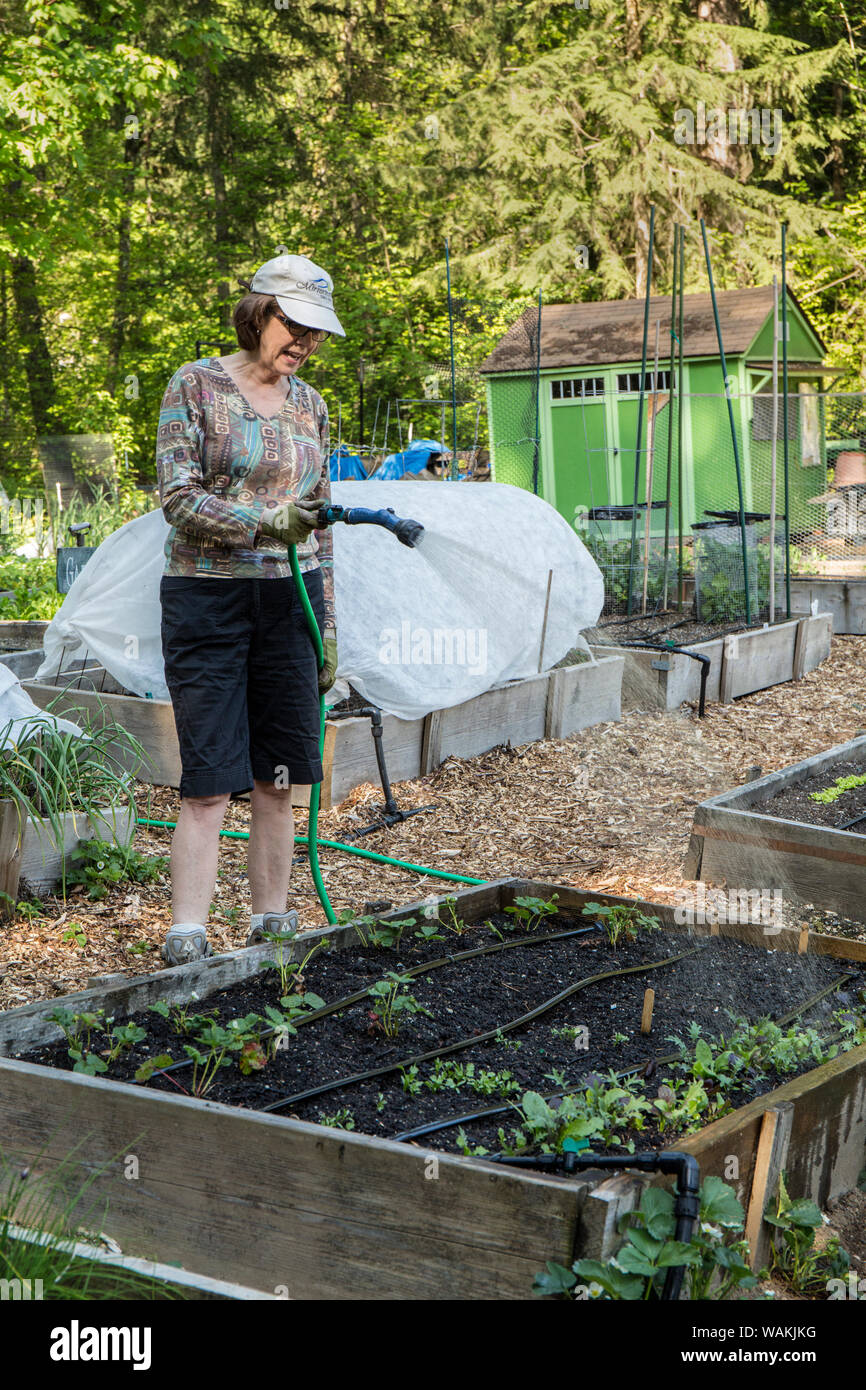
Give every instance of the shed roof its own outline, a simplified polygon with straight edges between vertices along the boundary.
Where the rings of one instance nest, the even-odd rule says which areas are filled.
[[[541,368],[597,366],[641,360],[645,301],[641,299],[546,305],[542,309]],[[733,357],[747,351],[774,308],[772,285],[716,293],[725,354]],[[535,370],[535,355],[528,330],[534,329],[537,310],[533,306],[513,325],[481,365],[481,373]],[[689,358],[719,356],[711,299],[709,292],[683,296],[684,355]],[[660,336],[663,356],[669,356],[670,296],[650,296],[648,355],[653,351],[656,321],[660,321]],[[788,295],[823,350],[820,339],[789,289]]]

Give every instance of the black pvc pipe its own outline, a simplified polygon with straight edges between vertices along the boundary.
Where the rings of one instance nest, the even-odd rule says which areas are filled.
[[[540,1155],[533,1160],[519,1157],[495,1156],[490,1160],[506,1166],[525,1168],[560,1169],[568,1175],[582,1169],[634,1169],[675,1174],[677,1179],[674,1201],[674,1211],[676,1222],[674,1239],[689,1245],[700,1208],[700,1170],[696,1159],[691,1155],[678,1151],[649,1151],[627,1156],[597,1155],[590,1152]],[[679,1299],[686,1267],[682,1265],[668,1268],[661,1298],[666,1301],[675,1301]]]
[[[648,642],[641,642],[634,640],[623,641],[620,645],[640,649],[650,650],[662,653],[667,652],[675,652],[686,656],[701,663],[702,667],[700,679],[699,708],[699,718],[705,717],[706,687],[711,665],[710,658],[706,655],[694,652],[684,647],[671,644],[660,645]]]

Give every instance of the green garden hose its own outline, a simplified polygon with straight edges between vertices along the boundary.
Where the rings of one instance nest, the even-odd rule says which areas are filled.
[[[318,896],[329,923],[336,924],[338,917],[328,897],[319,865],[317,832],[321,787],[321,782],[316,782],[311,787],[309,807],[309,830],[308,849],[311,872]],[[303,607],[316,654],[318,670],[324,666],[324,647],[317,620],[312,608],[298,563],[296,546],[292,545],[289,550],[289,558],[296,589]],[[323,754],[326,712],[324,692],[319,695],[320,730],[319,735],[320,758]]]
[[[320,804],[321,783],[315,783],[311,787],[307,836],[295,835],[294,842],[308,845],[311,873],[320,903],[330,924],[337,924],[338,918],[328,897],[319,865],[318,850],[320,845],[341,850],[360,857],[441,879],[475,886],[483,884],[487,880],[437,870],[366,850],[341,842],[317,838],[318,816]],[[295,585],[302,604],[316,654],[319,670],[324,664],[323,642],[298,563],[296,546],[292,545],[288,553]],[[136,824],[173,830],[177,822],[137,817]],[[324,692],[319,697],[320,719],[320,756],[323,755],[326,713]],[[249,832],[223,830],[219,832],[222,837],[249,840]]]

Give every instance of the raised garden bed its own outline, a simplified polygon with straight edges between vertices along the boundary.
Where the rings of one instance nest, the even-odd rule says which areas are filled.
[[[21,678],[34,675],[43,659],[42,647],[47,621],[0,620],[0,663],[12,670]]]
[[[561,668],[520,681],[509,682],[450,709],[431,712],[424,719],[406,720],[383,714],[383,746],[391,783],[413,779],[434,769],[449,756],[472,757],[509,740],[514,746],[545,738],[563,738],[581,729],[621,718],[620,693],[623,671],[622,658],[607,654],[604,659]],[[143,745],[150,761],[138,776],[155,785],[179,786],[180,762],[172,708],[169,701],[147,700],[125,694],[105,671],[95,670],[66,688],[65,683],[24,681],[24,687],[41,708],[50,704],[56,713],[82,706],[90,710],[94,718],[115,721],[131,732]],[[337,804],[360,784],[380,781],[369,718],[351,717],[326,724],[325,773],[321,798],[322,810]],[[307,795],[300,795],[296,804],[306,804]]]
[[[7,1150],[25,1155],[43,1144],[52,1161],[83,1134],[77,1162],[110,1164],[99,1186],[109,1200],[105,1228],[129,1253],[182,1262],[186,1268],[267,1290],[286,1283],[292,1297],[526,1298],[533,1273],[549,1258],[568,1265],[576,1254],[599,1254],[610,1226],[611,1190],[596,1173],[565,1181],[450,1154],[426,1137],[421,1148],[368,1134],[309,1124],[310,1105],[263,1113],[186,1096],[164,1080],[142,1085],[81,1075],[28,1060],[0,1060],[0,1118]],[[506,1027],[543,995],[596,973],[613,954],[591,935],[508,949],[475,961],[472,985],[450,963],[438,972],[454,993],[441,996],[438,1019],[415,1014],[396,1040],[366,1033],[366,1004],[342,1008],[343,1018],[312,1021],[275,1057],[286,1074],[270,1073],[275,1086],[302,1086],[315,1069],[333,1079],[378,1055],[379,1064],[496,1019],[519,1050],[492,1039],[491,1071],[511,1070],[520,1090],[541,1074],[537,1089],[554,1090],[542,1077],[547,1068],[584,1076],[616,1046],[619,1069],[670,1047],[663,1038],[679,1007],[667,968],[623,977],[624,992],[593,1017],[590,989],[576,992],[548,1020],[544,1055],[533,1022],[516,1031]],[[841,975],[847,958],[859,969],[866,960],[866,946],[784,931],[767,938],[760,927],[722,927],[720,940],[676,928],[673,909],[646,905],[666,929],[620,949],[614,969],[643,949],[642,967],[705,944],[712,956],[687,956],[681,964],[707,961],[707,974],[682,975],[689,1017],[718,1018],[720,988],[747,1010],[773,1007],[782,1015]],[[799,1192],[820,1201],[855,1184],[866,1134],[866,1047],[859,1047],[752,1100],[676,1146],[691,1152],[737,1154],[743,1198],[751,1194],[758,1135],[766,1111],[786,1103],[793,1136],[807,1113],[809,1138],[825,1150],[786,1156]],[[267,945],[60,1000],[72,1012],[101,1007],[120,1021],[161,1000],[200,1009],[219,1007],[221,992],[232,986],[239,1011],[258,1001],[261,965],[277,948]],[[492,941],[488,928],[385,956],[362,947],[352,926],[307,935],[292,948],[298,960],[320,936],[330,937],[338,951],[307,965],[306,988],[315,988],[317,968],[327,997],[352,984],[368,987],[388,959],[410,969],[419,958]],[[559,930],[584,928],[587,893],[511,879],[458,893],[453,910],[465,921],[512,923],[505,909],[522,896],[559,897]],[[44,1001],[0,1016],[0,1045],[8,1054],[50,1049],[61,1034],[47,1018],[59,1001]],[[365,1128],[392,1135],[419,1111],[395,1073],[375,1080],[363,1113]],[[643,989],[654,982],[658,1017],[650,1039],[636,1038]],[[443,1090],[425,1096],[425,1105],[479,1108],[492,1098]],[[119,1159],[134,1138],[145,1183],[124,1183]],[[578,1026],[585,1011],[590,1024],[590,1047],[577,1049],[567,1036],[553,1036],[552,1027]],[[433,997],[433,971],[418,976],[412,992],[426,1006]],[[350,1104],[332,1091],[315,1106],[336,1117]],[[382,919],[428,921],[420,903]],[[476,1041],[451,1059],[482,1064]],[[628,1045],[610,1042],[621,1006]],[[749,969],[727,970],[728,953],[748,956]],[[238,1154],[256,1154],[255,1164],[239,1163]],[[259,1088],[269,1068],[251,1077]]]
[[[857,769],[866,770],[866,737],[860,737],[708,800],[697,806],[684,871],[687,878],[784,891],[786,897],[863,920],[866,916],[866,820],[847,829],[838,828],[864,810],[862,794],[856,789],[824,808],[809,799],[809,792],[831,787],[837,778]],[[845,811],[850,797],[850,815]]]
[[[791,577],[791,615],[818,613],[831,615],[834,633],[862,635],[866,633],[866,578],[826,577]]]
[[[833,622],[828,614],[810,615],[796,620],[710,637],[702,634],[706,628],[694,630],[699,640],[683,640],[682,635],[692,633],[688,627],[674,629],[661,637],[659,651],[617,645],[623,638],[623,628],[615,625],[596,629],[599,640],[591,644],[595,655],[616,654],[626,660],[622,690],[623,708],[676,709],[685,701],[696,701],[700,698],[702,661],[663,647],[665,641],[688,646],[688,650],[710,660],[706,683],[706,700],[727,702],[773,685],[799,679],[829,656]],[[640,619],[636,625],[635,640],[645,640],[641,631],[647,620]],[[661,617],[654,625],[657,629],[666,625]],[[670,622],[677,622],[677,615],[670,614]]]

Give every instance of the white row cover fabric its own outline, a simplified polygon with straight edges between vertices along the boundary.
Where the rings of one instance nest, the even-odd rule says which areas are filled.
[[[83,737],[82,731],[78,725],[71,721],[40,709],[23,688],[17,675],[7,666],[0,664],[0,746],[7,748],[35,738],[41,730],[50,727]]]
[[[388,507],[423,524],[426,532],[418,548],[407,548],[381,526],[336,524],[333,529],[336,609],[341,680],[330,700],[341,698],[347,680],[371,703],[406,720],[458,704],[504,681],[530,676],[555,664],[576,644],[579,632],[597,621],[603,602],[603,578],[593,559],[566,521],[543,500],[507,484],[378,483],[375,491],[363,482],[332,483],[332,500],[346,507]],[[159,510],[131,521],[106,540],[83,569],[45,634],[45,659],[37,675],[43,680],[57,669],[63,655],[96,657],[123,687],[145,697],[168,698],[161,653],[159,589],[167,524]]]

